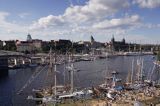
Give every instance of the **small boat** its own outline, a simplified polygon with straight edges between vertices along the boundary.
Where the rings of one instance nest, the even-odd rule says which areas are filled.
[[[118,74],[118,72],[114,71],[110,74]]]
[[[89,58],[83,58],[85,57],[79,59],[82,61],[91,61],[91,59]]]

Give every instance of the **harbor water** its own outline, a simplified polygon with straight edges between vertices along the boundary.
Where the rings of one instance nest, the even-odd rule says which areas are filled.
[[[35,102],[30,100],[26,100],[29,95],[33,95],[35,94],[31,91],[34,89],[39,89],[48,86],[53,85],[54,83],[53,71],[49,70],[48,72],[48,67],[38,66],[39,67],[25,68],[23,69],[9,70],[8,75],[1,77],[0,78],[0,106],[35,106]],[[75,68],[80,71],[74,72],[74,87],[77,88],[82,88],[95,86],[104,83],[105,78],[108,72],[116,71],[119,72],[119,78],[121,78],[123,82],[124,80],[125,82],[128,72],[132,70],[132,61],[135,60],[134,64],[137,64],[136,61],[140,56],[117,56],[113,57],[104,59],[98,59],[94,61],[83,61],[77,62],[74,64]],[[69,83],[68,73],[66,72],[64,66],[66,65],[58,65],[57,68],[58,72],[57,73],[57,83],[63,85],[65,82],[65,84]],[[152,55],[146,55],[140,57],[145,60],[144,61],[144,66],[143,64],[144,69],[144,73],[147,77],[148,73],[150,73],[152,69],[154,64],[153,63],[154,59]],[[34,79],[31,83],[25,86],[24,86],[28,81],[35,73]],[[21,94],[17,94],[22,87],[23,87]],[[41,69],[43,68],[43,70],[39,73],[37,72],[39,72],[37,68]],[[136,67],[135,66],[134,71],[136,71]]]

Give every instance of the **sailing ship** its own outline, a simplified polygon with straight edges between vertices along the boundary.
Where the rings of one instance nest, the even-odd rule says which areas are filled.
[[[56,73],[60,73],[57,70],[57,56],[55,51],[54,56],[54,62],[53,59],[52,49],[50,49],[49,58],[50,58],[49,61],[50,59],[49,67],[49,71],[52,72],[54,67],[54,86],[51,85],[51,86],[44,88],[46,89],[36,90],[34,88],[33,92],[34,91],[36,95],[36,97],[30,96],[29,95],[27,99],[36,101],[41,104],[54,104],[54,105],[63,101],[67,99],[74,99],[72,98],[80,99],[85,97],[90,98],[92,94],[93,93],[91,89],[84,89],[77,91],[74,89],[74,73],[80,71],[74,67],[74,65],[73,54],[71,53],[67,56],[70,56],[67,58],[69,58],[67,62],[67,67],[65,68],[69,74],[69,84],[70,82],[69,86],[65,85],[67,86],[57,85],[57,77]],[[64,73],[65,75],[65,72]]]

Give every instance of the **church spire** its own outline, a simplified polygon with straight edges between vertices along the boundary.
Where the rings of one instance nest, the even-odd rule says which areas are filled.
[[[91,43],[95,42],[95,41],[92,35],[91,36]]]
[[[114,43],[115,41],[114,35],[112,35],[112,37],[111,42]]]

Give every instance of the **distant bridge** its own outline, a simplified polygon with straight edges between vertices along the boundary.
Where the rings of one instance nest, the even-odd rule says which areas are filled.
[[[10,51],[0,50],[0,58],[3,57],[23,57],[31,59],[30,58],[30,57],[23,53]]]
[[[10,51],[0,50],[0,74],[4,69],[4,71],[8,70],[9,65],[9,61],[11,61],[12,60],[15,66],[18,65],[18,59],[20,59],[24,62],[21,63],[25,64],[25,61],[23,60],[27,59],[30,60],[31,58],[23,53],[18,52],[14,52]]]

